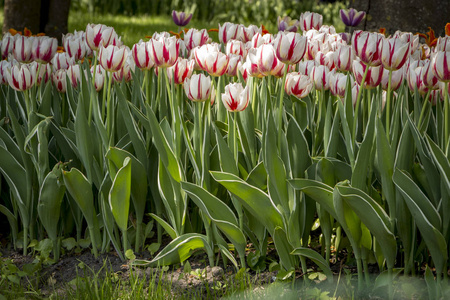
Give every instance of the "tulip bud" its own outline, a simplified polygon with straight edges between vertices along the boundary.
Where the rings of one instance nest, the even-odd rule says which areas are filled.
[[[231,23],[229,22],[225,22],[222,27],[219,23],[219,31],[218,35],[219,39],[220,42],[226,44],[230,39],[241,40],[243,37],[243,32],[244,31],[240,30],[240,25]]]
[[[95,75],[94,73],[94,67],[93,65],[90,69],[90,71],[93,78],[95,76],[95,81],[94,85],[97,92],[98,92],[103,88],[105,81],[106,75],[106,71],[99,65],[97,65],[95,71]]]
[[[272,44],[264,44],[257,48],[257,52],[256,54],[258,67],[260,72],[265,75],[269,75],[275,68],[279,64],[279,60],[276,56],[275,50]]]
[[[208,33],[206,29],[204,29],[198,30],[194,28],[190,28],[184,35],[184,42],[187,49],[189,51],[196,47],[201,46],[207,43],[210,38]]]
[[[246,81],[247,77],[247,76],[260,78],[264,77],[264,73],[263,75],[258,67],[257,50],[258,49],[253,48],[248,51],[247,57],[245,61],[245,63],[238,65],[239,70],[243,76]]]
[[[315,29],[318,30],[322,25],[323,20],[323,16],[317,13],[307,11],[307,12],[302,13],[300,16],[300,27],[303,32],[307,31],[311,29]]]
[[[312,76],[310,76],[314,83],[316,91],[317,90],[329,90],[330,86],[329,87],[330,74],[331,74],[329,69],[326,66],[320,65],[312,68],[311,75]]]
[[[65,93],[67,88],[66,83],[66,76],[67,70],[65,69],[59,69],[52,74],[52,80],[57,90],[62,93]]]
[[[74,58],[76,62],[82,59],[86,56],[86,51],[87,45],[84,39],[83,38],[82,32],[78,33],[80,34],[72,34],[70,33],[66,35],[63,35],[63,45],[66,52],[67,52],[69,56]]]
[[[366,14],[365,11],[358,11],[352,8],[348,9],[341,9],[340,12],[340,17],[342,21],[345,25],[350,27],[354,27],[358,26],[365,17]]]
[[[205,101],[209,99],[212,93],[211,78],[202,74],[195,74],[190,78],[186,78],[184,82],[184,86],[185,92],[188,98],[193,101],[198,102]]]
[[[383,38],[382,41],[381,61],[383,65],[383,67],[389,70],[398,70],[403,67],[410,55],[410,43],[403,42],[400,38],[393,38],[389,39]]]
[[[183,84],[186,78],[190,78],[192,75],[194,68],[195,61],[193,60],[184,59],[179,57],[176,63],[171,67],[167,68],[167,74],[170,82],[172,83],[179,84]]]
[[[99,53],[99,62],[102,67],[107,71],[112,72],[117,72],[122,68],[125,63],[126,58],[128,54],[127,48],[124,46],[119,47],[114,45],[110,45],[106,47],[101,47]]]
[[[302,36],[298,33],[290,32],[286,34],[284,32],[280,32],[274,42],[274,46],[276,49],[276,55],[279,60],[284,63],[292,65],[298,63],[302,59],[305,54],[307,45],[307,38]]]
[[[19,62],[24,63],[26,63],[31,62],[33,57],[32,54],[33,43],[36,38],[37,37],[30,37],[19,35],[16,39],[14,44],[13,53],[14,58]]]
[[[450,36],[447,36],[443,37],[439,37],[436,44],[434,52],[442,51],[449,52],[450,50]]]
[[[358,85],[362,85],[362,79],[364,75],[366,68],[370,68],[369,69],[366,76],[364,84],[364,88],[369,89],[371,89],[377,87],[381,82],[382,77],[383,73],[383,68],[382,66],[378,66],[374,67],[368,66],[361,61],[357,60],[356,59],[353,63],[353,73],[355,78]]]
[[[31,64],[23,64],[19,65],[17,64],[13,66],[12,65],[8,77],[8,81],[10,86],[17,91],[24,91],[29,89],[35,84],[36,80],[36,67]]]
[[[250,90],[248,84],[244,89],[241,83],[231,83],[225,86],[225,93],[222,94],[222,101],[227,110],[231,112],[239,111],[243,111],[248,105],[250,98]]]
[[[134,60],[136,67],[137,67],[142,70],[150,70],[154,65],[154,63],[152,59],[150,54],[149,43],[140,40],[138,43],[133,45],[132,50],[132,56]]]
[[[402,68],[398,70],[392,71],[391,86],[391,91],[395,91],[399,88],[403,81],[404,77],[404,69]],[[389,74],[389,70],[384,68],[381,82],[381,86],[383,90],[387,90],[388,88]]]
[[[32,47],[32,56],[35,61],[42,63],[49,63],[55,54],[57,49],[58,42],[56,38],[52,38],[45,36],[39,36],[34,39]]]
[[[51,62],[52,66],[54,71],[62,69],[68,69],[69,66],[75,64],[75,59],[70,57],[68,53],[67,52],[63,52],[61,53],[56,53]]]
[[[173,10],[172,13],[172,18],[176,26],[183,27],[187,26],[193,16],[192,13],[188,15],[184,12],[180,12]]]
[[[288,73],[286,77],[285,87],[285,91],[287,95],[292,95],[298,98],[303,98],[307,96],[310,92],[313,86],[313,84],[309,76],[303,75],[301,73],[297,73],[293,72],[295,73]]]
[[[439,51],[437,52],[436,52],[432,59],[432,68],[434,73],[438,79],[440,81],[445,82],[449,82],[450,80],[450,52]]]
[[[158,39],[150,39],[149,43],[150,53],[152,59],[157,67],[165,68],[174,65],[177,60],[179,56],[179,42],[174,35],[173,37],[167,38],[161,37]]]
[[[332,94],[342,99],[346,96],[345,95],[347,87],[348,80],[350,80],[350,86],[354,86],[354,81],[352,77],[352,76],[346,74],[340,73],[335,73],[330,75],[330,89]]]
[[[113,27],[111,27],[101,24],[88,24],[86,28],[86,41],[88,46],[93,50],[98,50],[101,46],[106,47],[110,45],[114,45],[118,46],[120,40],[117,35]]]
[[[213,76],[222,76],[226,72],[229,60],[228,56],[218,51],[207,51],[212,49],[205,44],[203,47],[197,48],[194,53],[196,61],[200,68],[208,73]]]
[[[377,33],[372,33],[358,30],[353,33],[352,39],[352,44],[353,50],[356,56],[360,58],[361,61],[367,65],[372,66],[377,66],[381,65],[381,50],[382,36]]]

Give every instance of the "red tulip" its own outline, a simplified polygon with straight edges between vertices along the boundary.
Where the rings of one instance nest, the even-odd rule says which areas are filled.
[[[283,32],[279,32],[274,42],[274,46],[276,50],[276,55],[279,60],[284,63],[292,65],[298,63],[302,59],[305,54],[307,45],[307,38],[302,36],[298,33],[290,32],[286,34]]]
[[[377,66],[381,65],[381,48],[382,36],[377,33],[372,33],[358,30],[354,32],[352,39],[352,46],[356,56],[360,58],[363,63],[370,66]]]
[[[179,56],[179,41],[174,36],[169,38],[163,37],[156,39],[152,38],[149,42],[150,52],[151,57],[155,65],[155,66],[165,68],[174,65]]]
[[[286,77],[285,87],[285,91],[287,95],[292,95],[298,98],[303,98],[307,96],[310,92],[313,86],[313,83],[309,77],[310,76],[302,75],[304,74],[293,72],[295,73],[288,73]]]
[[[250,99],[250,90],[248,84],[244,89],[241,83],[231,83],[225,86],[225,93],[222,94],[222,101],[227,110],[231,112],[242,111],[247,107]]]
[[[381,66],[368,66],[361,61],[357,60],[356,59],[353,63],[353,73],[355,78],[358,85],[362,85],[362,81],[364,73],[367,67],[368,69],[369,67],[365,80],[363,88],[370,89],[377,87],[381,82],[382,77],[383,73],[383,67]]]
[[[195,61],[193,60],[184,59],[179,57],[176,63],[171,67],[167,68],[167,74],[169,79],[171,83],[173,82],[176,84],[183,84],[186,78],[190,78],[193,72],[194,68]]]
[[[409,57],[411,52],[410,49],[410,43],[403,42],[400,38],[390,38],[392,39],[383,38],[381,43],[382,47],[381,56],[381,61],[385,69],[392,70],[398,70],[403,67],[403,66]]]

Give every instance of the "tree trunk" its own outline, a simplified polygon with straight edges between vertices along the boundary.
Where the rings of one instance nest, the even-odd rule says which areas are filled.
[[[49,2],[48,15],[48,19],[45,25],[45,31],[46,35],[58,38],[59,43],[61,43],[62,34],[66,34],[68,31],[68,18],[70,6],[70,0],[46,0]]]
[[[350,0],[350,6],[360,11],[366,11],[366,19],[356,28],[371,31],[377,31],[381,28],[386,28],[386,35],[391,34],[398,30],[415,33],[419,32],[424,33],[428,31],[429,26],[435,31],[436,36],[444,36],[445,32],[444,28],[449,19],[450,11],[450,1],[429,1],[425,3],[423,0]]]
[[[3,33],[7,32],[11,28],[24,32],[23,31],[26,26],[34,34],[39,32],[40,24],[40,14],[41,0],[4,0],[4,19],[2,31]]]

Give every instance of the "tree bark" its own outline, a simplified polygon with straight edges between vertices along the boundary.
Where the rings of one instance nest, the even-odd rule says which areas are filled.
[[[45,25],[45,31],[46,35],[58,38],[59,43],[61,43],[62,34],[66,34],[68,31],[68,20],[70,5],[70,0],[48,0],[49,4],[48,13],[48,19]]]
[[[40,25],[40,14],[41,0],[4,0],[4,21],[2,29],[2,33],[8,32],[9,29],[12,28],[23,32],[24,28],[26,27],[34,33],[38,33]]]
[[[436,36],[444,36],[445,32],[444,27],[449,20],[448,17],[450,14],[450,1],[445,1],[433,0],[426,2],[422,0],[350,0],[350,6],[358,10],[366,11],[366,19],[356,28],[371,31],[377,31],[381,28],[386,28],[386,35],[391,34],[398,30],[415,33],[419,32],[424,33],[428,31],[429,26],[435,31]]]

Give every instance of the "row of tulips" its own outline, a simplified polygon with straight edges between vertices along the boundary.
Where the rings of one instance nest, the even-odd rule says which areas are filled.
[[[392,279],[395,268],[403,267],[405,274],[414,274],[426,263],[429,283],[429,265],[434,266],[438,285],[446,278],[450,221],[448,206],[450,191],[448,83],[450,79],[450,37],[439,38],[435,47],[420,44],[418,35],[400,32],[388,37],[378,33],[355,31],[352,36],[336,33],[333,26],[322,25],[321,15],[305,12],[299,21],[302,33],[281,31],[273,35],[256,26],[227,23],[219,27],[219,43],[211,42],[207,30],[188,29],[182,37],[157,32],[146,42],[140,41],[129,50],[110,26],[88,24],[85,31],[66,35],[63,40],[64,51],[57,51],[56,42],[52,38],[6,34],[3,38],[0,71],[4,100],[0,106],[0,170],[3,179],[0,212],[8,217],[14,244],[20,240],[26,254],[29,239],[49,237],[53,242],[55,259],[59,257],[61,239],[76,232],[77,240],[89,237],[94,255],[114,247],[120,257],[132,244],[137,252],[145,247],[155,220],[158,243],[164,230],[173,240],[149,262],[136,262],[142,264],[165,265],[183,262],[195,249],[204,249],[212,266],[220,255],[224,261],[257,269],[265,269],[269,242],[273,240],[281,269],[291,272],[299,268],[306,274],[306,258],[311,259],[333,280],[330,264],[332,249],[352,251],[358,268],[359,289],[368,284],[368,262],[376,263]],[[308,245],[316,218],[321,226],[321,256]],[[343,16],[353,20],[359,13],[352,11]],[[247,254],[248,243],[252,243],[253,251]]]

